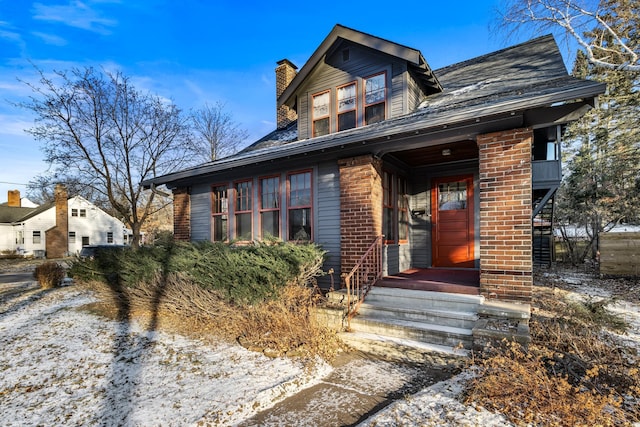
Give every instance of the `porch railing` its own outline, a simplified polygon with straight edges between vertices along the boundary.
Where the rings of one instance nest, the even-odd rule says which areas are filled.
[[[347,314],[346,312],[347,327],[350,331],[350,320],[355,315],[366,296],[377,280],[382,277],[382,245],[384,236],[377,237],[371,245],[349,273],[344,277],[347,294]]]

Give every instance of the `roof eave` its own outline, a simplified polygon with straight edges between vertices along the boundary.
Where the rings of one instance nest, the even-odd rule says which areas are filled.
[[[296,102],[292,98],[300,84],[302,83],[324,56],[339,39],[348,40],[362,45],[405,60],[418,67],[427,63],[419,50],[404,46],[379,37],[368,34],[337,24],[336,24],[332,30],[315,51],[296,75],[288,86],[277,99],[277,106],[287,105],[291,106]],[[428,66],[427,64],[427,69],[431,71]],[[434,74],[434,79],[437,79]]]
[[[483,117],[488,117],[504,114],[513,114],[534,108],[581,99],[593,99],[604,92],[605,84],[594,82],[594,83],[547,94],[536,95],[524,100],[521,98],[504,101],[491,106],[481,105],[476,106],[429,120],[425,127],[425,121],[419,120],[406,124],[400,123],[407,120],[407,115],[373,125],[371,129],[364,128],[358,128],[361,132],[356,131],[343,135],[333,134],[325,141],[314,139],[304,140],[297,143],[291,143],[280,147],[276,150],[260,152],[240,158],[230,157],[228,161],[223,160],[186,170],[143,181],[141,184],[146,188],[188,179],[195,176],[210,174],[221,171],[285,157],[301,155],[315,151],[321,151],[373,139],[384,138],[403,133],[421,131],[424,136],[439,130],[445,125],[450,129],[471,119],[481,121]]]

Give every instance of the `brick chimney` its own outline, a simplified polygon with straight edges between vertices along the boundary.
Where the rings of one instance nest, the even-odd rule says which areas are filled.
[[[68,195],[65,187],[61,184],[57,184],[54,192],[56,215],[56,225],[45,232],[46,238],[46,254],[47,258],[61,258],[65,256],[68,251]]]
[[[276,100],[284,92],[296,75],[297,67],[287,59],[284,59],[277,62],[278,66],[276,68]],[[277,108],[277,128],[282,129],[297,119],[297,113],[292,109],[285,105],[283,105]]]
[[[9,190],[8,193],[8,201],[7,206],[12,207],[21,207],[21,202],[20,191],[18,190]]]

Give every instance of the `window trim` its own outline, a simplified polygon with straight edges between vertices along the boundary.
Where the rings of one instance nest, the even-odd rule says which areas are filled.
[[[398,229],[397,231],[398,243],[401,244],[408,243],[409,241],[410,222],[409,209],[409,203],[407,185],[407,180],[405,176],[401,175],[396,175],[396,179],[397,185],[396,193],[397,217],[397,225]],[[400,230],[401,224],[400,220],[402,211],[406,214],[407,222],[405,227],[406,229],[405,234],[406,238],[401,240],[400,234]],[[401,198],[406,198],[406,204],[404,207],[401,203]],[[400,182],[404,183],[403,184],[403,188],[401,188]]]
[[[384,235],[384,244],[395,244],[397,231],[396,230],[395,208],[394,203],[395,200],[394,195],[394,180],[395,174],[388,170],[383,169],[382,184],[382,210],[383,216],[382,220],[383,226],[383,231],[387,231],[384,228],[385,224],[384,217],[386,212],[390,209],[391,213],[390,222],[391,220],[393,236]],[[389,182],[385,178],[385,174],[389,177]],[[385,195],[387,198],[387,203],[385,203]]]
[[[362,94],[363,103],[362,118],[363,125],[368,125],[366,118],[366,111],[367,107],[384,104],[384,116],[381,121],[387,120],[387,112],[388,90],[388,86],[387,71],[385,70],[362,78],[363,83]],[[384,100],[380,102],[369,104],[366,101],[366,84],[367,80],[368,80],[381,75],[385,76],[384,77],[384,81],[385,85],[384,90]]]
[[[274,175],[267,175],[258,177],[258,205],[259,239],[264,239],[262,224],[262,213],[267,212],[278,212],[278,236],[273,236],[279,239],[282,239],[282,228],[281,213],[282,209],[281,202],[282,195],[281,180],[281,174],[276,174]],[[277,179],[276,193],[276,199],[278,202],[278,208],[262,208],[263,184],[263,180],[272,179]]]
[[[245,179],[233,181],[233,201],[234,229],[234,237],[241,242],[249,242],[253,240],[254,230],[253,208],[254,194],[253,178]],[[238,197],[237,184],[248,183],[250,184],[248,205],[250,210],[238,210]],[[249,239],[243,240],[238,233],[238,223],[237,218],[239,214],[249,214],[250,220],[250,232]]]
[[[229,198],[230,188],[228,183],[219,183],[210,185],[211,211],[211,228],[210,237],[211,241],[215,242],[222,241],[220,242],[229,241],[230,237],[229,221],[230,217],[229,206]],[[215,240],[214,223],[214,218],[219,216],[220,217],[226,215],[227,217],[227,221],[226,234],[225,239],[221,240]],[[220,187],[224,187],[226,194],[226,201],[227,199],[226,211],[218,212],[214,212],[215,200],[215,189]]]
[[[305,169],[288,172],[286,178],[286,201],[287,205],[286,208],[287,212],[286,223],[286,227],[287,241],[298,241],[290,237],[289,232],[290,210],[310,208],[310,236],[308,242],[313,242],[315,237],[314,222],[314,188],[313,181],[314,183],[313,168],[310,169]],[[310,174],[310,195],[309,199],[310,203],[309,205],[301,205],[291,206],[291,176],[308,173]]]
[[[358,87],[357,80],[355,80],[342,85],[336,86],[336,94],[335,99],[336,105],[335,109],[336,115],[336,132],[340,132],[342,130],[339,125],[340,121],[339,119],[341,114],[343,114],[354,111],[355,113],[355,122],[353,128],[343,129],[346,130],[351,129],[359,127],[358,124]],[[354,104],[354,108],[341,112],[339,110],[339,103],[340,101],[338,96],[340,88],[341,89],[352,85],[355,87]]]
[[[326,135],[332,134],[331,118],[332,114],[331,107],[331,89],[325,89],[325,90],[315,93],[311,95],[311,104],[310,108],[311,112],[311,137],[313,138],[323,136],[326,134],[316,136],[315,132],[316,128],[316,121],[326,119],[328,119],[328,131]],[[327,115],[319,117],[315,117],[315,111],[313,103],[315,98],[325,94],[328,94],[329,98],[327,105],[328,109]]]

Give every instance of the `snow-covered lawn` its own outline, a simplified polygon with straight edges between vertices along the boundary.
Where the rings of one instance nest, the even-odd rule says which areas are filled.
[[[35,290],[7,300],[0,305],[0,424],[7,426],[46,425],[142,425],[230,425],[242,420],[292,394],[317,382],[331,370],[330,366],[321,361],[304,365],[301,361],[282,358],[271,359],[238,346],[223,344],[212,346],[179,336],[145,331],[134,324],[110,321],[78,309],[94,299],[88,292],[71,287],[42,292]]]
[[[172,334],[146,331],[137,325],[108,320],[85,311],[80,307],[95,300],[88,291],[73,286],[41,292],[35,284],[0,285],[5,296],[0,301],[0,425],[13,426],[48,425],[121,425],[132,426],[235,425],[303,390],[328,384],[335,387],[322,390],[337,390],[344,386],[330,383],[343,375],[360,375],[354,382],[373,384],[387,382],[389,390],[396,389],[412,372],[393,368],[386,362],[356,362],[351,368],[339,372],[323,361],[306,362],[283,358],[272,359],[235,345],[224,344],[212,345]],[[477,407],[463,405],[458,398],[472,371],[466,372],[398,400],[360,424],[364,427],[395,426],[510,426],[504,417]],[[572,298],[608,297],[612,294],[585,274],[565,277],[555,276]],[[613,309],[627,320],[631,329],[621,338],[621,345],[640,347],[640,307],[637,299],[619,300]],[[271,425],[313,425],[303,419],[296,421],[292,412],[281,416],[276,411],[264,418]],[[321,393],[309,400],[314,410],[323,411],[314,404],[325,400]],[[341,399],[340,395],[332,395],[330,399]]]

